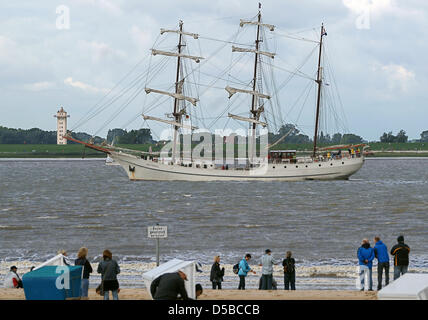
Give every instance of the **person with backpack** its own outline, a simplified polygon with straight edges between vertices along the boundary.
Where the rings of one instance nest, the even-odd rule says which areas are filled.
[[[382,280],[383,270],[385,270],[385,286],[389,284],[389,256],[388,252],[387,247],[380,239],[377,235],[374,239],[375,243],[374,249],[375,255],[378,261],[378,265],[377,269],[378,273],[378,282],[377,291],[381,290],[382,286]]]
[[[291,285],[291,290],[296,290],[295,285],[295,260],[292,256],[292,252],[287,250],[286,257],[283,261],[284,281],[284,290],[289,290],[289,289]]]
[[[240,280],[238,288],[238,290],[245,290],[245,277],[247,276],[248,272],[253,272],[251,273],[256,274],[256,272],[250,268],[249,264],[248,263],[251,258],[251,254],[246,254],[244,258],[239,262],[238,271],[238,275]]]
[[[405,274],[408,270],[409,260],[410,247],[406,244],[404,242],[404,236],[400,235],[397,239],[398,243],[391,248],[391,252],[390,252],[394,257],[394,280]]]
[[[221,289],[221,283],[223,280],[224,273],[225,271],[224,267],[220,269],[220,256],[215,256],[214,258],[214,262],[212,266],[210,276],[210,280],[212,283],[212,288],[214,291],[217,287],[220,291]]]
[[[75,265],[82,265],[83,267],[83,275],[81,281],[81,294],[80,296],[85,299],[87,299],[88,298],[89,280],[90,273],[94,272],[91,266],[91,265],[87,259],[88,249],[85,247],[81,247],[83,248],[80,248],[77,255],[77,259],[75,261]]]

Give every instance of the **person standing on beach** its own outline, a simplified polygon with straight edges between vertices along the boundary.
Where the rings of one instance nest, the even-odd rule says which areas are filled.
[[[221,283],[223,280],[224,273],[225,271],[224,267],[220,269],[220,256],[215,256],[214,258],[214,262],[212,266],[210,276],[210,280],[212,283],[212,289],[216,289],[217,287],[220,291],[221,289]]]
[[[248,272],[253,272],[251,273],[256,274],[256,272],[251,269],[248,263],[251,258],[251,254],[246,254],[244,258],[240,261],[239,265],[239,269],[238,274],[240,280],[238,288],[238,290],[245,290],[245,277],[247,276]]]
[[[364,267],[368,268],[369,276],[369,291],[373,291],[372,288],[372,262],[375,258],[374,249],[371,247],[368,239],[364,239],[363,238],[361,247],[358,248],[357,254],[359,262],[359,265],[363,267],[360,268],[360,275],[362,288],[361,291],[365,290],[364,289],[364,284],[365,280],[364,273]]]
[[[184,281],[187,281],[187,275],[183,271],[179,270],[178,272],[168,273],[163,274],[152,281],[150,287],[150,291],[152,296],[154,300],[178,300],[178,295],[183,300],[189,300]],[[201,287],[200,293],[202,293],[202,289]]]
[[[296,290],[295,287],[295,260],[292,256],[292,252],[287,250],[286,257],[283,261],[284,273],[284,290],[289,290],[290,285],[291,286],[291,290]]]
[[[273,265],[277,264],[272,255],[270,249],[266,249],[265,251],[265,255],[262,256],[260,265],[258,266],[262,266],[262,290],[272,290],[273,274]]]
[[[23,288],[23,284],[17,272],[17,268],[18,269],[15,265],[10,268],[10,272],[5,276],[4,283],[4,287],[7,288]]]
[[[404,242],[404,236],[400,235],[397,239],[398,243],[391,248],[391,253],[394,257],[394,280],[405,274],[408,270],[409,260],[410,247],[406,244]]]
[[[101,274],[103,288],[104,294],[104,300],[109,300],[109,291],[112,291],[113,300],[119,300],[118,296],[119,284],[116,275],[120,273],[120,269],[118,263],[112,259],[112,253],[108,250],[104,250],[103,255],[103,261],[100,262],[96,271]]]
[[[68,255],[66,251],[67,250],[62,249],[58,251],[58,254],[60,254],[64,256],[63,259],[63,261],[64,265],[68,266],[70,265],[68,261],[67,262],[68,257],[67,257]]]
[[[382,286],[382,278],[383,270],[385,270],[385,286],[389,284],[389,256],[388,252],[387,247],[380,239],[377,235],[374,239],[375,243],[374,249],[375,255],[378,261],[378,265],[377,269],[378,273],[378,282],[377,291],[381,290]]]
[[[83,276],[81,282],[81,297],[86,299],[87,297],[88,299],[89,280],[89,276],[93,271],[91,265],[87,259],[88,249],[85,247],[83,247],[79,249],[75,263],[76,266],[81,265],[83,266]]]

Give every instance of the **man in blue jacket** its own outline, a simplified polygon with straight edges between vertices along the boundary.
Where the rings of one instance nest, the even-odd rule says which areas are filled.
[[[252,272],[255,274],[257,273],[251,269],[248,263],[248,262],[251,258],[251,254],[246,254],[246,256],[240,261],[239,265],[239,269],[238,273],[240,280],[238,288],[240,290],[245,290],[245,277],[246,277],[248,272]]]
[[[373,291],[372,288],[372,262],[375,257],[374,250],[375,249],[371,248],[368,239],[363,239],[361,247],[358,249],[357,254],[359,261],[359,265],[367,267],[369,271],[369,291]],[[364,267],[360,268],[360,276],[362,287],[362,292],[364,289],[364,279],[365,281],[364,272]]]
[[[376,257],[378,261],[378,265],[377,269],[378,273],[378,282],[377,291],[381,290],[382,286],[382,278],[383,270],[385,270],[385,286],[389,284],[389,256],[387,246],[381,241],[379,236],[374,237],[375,244],[374,249],[375,257]]]

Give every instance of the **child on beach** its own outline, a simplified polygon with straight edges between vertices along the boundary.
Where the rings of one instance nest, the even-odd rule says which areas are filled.
[[[58,254],[62,254],[64,256],[63,261],[66,266],[69,266],[70,264],[67,259],[69,258],[67,257],[68,255],[66,251],[67,250],[62,249],[58,251]]]

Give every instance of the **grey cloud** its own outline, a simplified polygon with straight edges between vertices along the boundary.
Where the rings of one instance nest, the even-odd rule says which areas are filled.
[[[50,115],[60,104],[67,105],[71,115],[70,124],[79,118],[102,97],[102,90],[113,86],[145,55],[158,35],[161,27],[176,27],[179,19],[183,19],[187,30],[210,37],[226,39],[239,28],[239,18],[249,18],[256,15],[258,1],[233,0],[205,1],[140,1],[134,0],[122,1],[74,0],[36,2],[32,1],[4,2],[0,11],[0,92],[4,97],[0,109],[25,111],[28,116],[24,119],[17,116],[3,117],[1,125],[29,127],[37,123],[40,128],[52,128],[54,124]],[[423,1],[390,1],[392,8],[370,16],[370,30],[357,30],[355,23],[358,13],[351,10],[340,0],[330,1],[319,0],[285,1],[263,1],[263,13],[264,21],[278,26],[280,30],[294,33],[302,30],[316,28],[300,35],[316,39],[320,23],[324,22],[328,31],[327,42],[328,55],[333,66],[351,131],[370,139],[376,139],[383,131],[403,128],[413,137],[418,137],[420,131],[427,129],[421,119],[426,119],[428,114],[424,105],[427,67],[424,62],[427,50],[426,38],[428,5]],[[293,40],[278,38],[277,50],[283,62],[292,65],[300,62],[312,47]],[[71,29],[62,31],[55,29],[55,9],[59,4],[70,6]],[[64,80],[71,78],[77,84],[84,84],[101,90],[97,93],[94,88],[91,93],[65,84]],[[300,81],[284,94],[287,99],[300,93]],[[407,118],[402,116],[403,105],[411,108],[415,118]],[[402,83],[398,76],[394,79],[394,72],[408,74],[408,84]],[[139,110],[143,101],[143,96],[135,101],[135,113]],[[316,62],[314,59],[305,71],[313,73]],[[211,52],[213,47],[202,48],[204,55]],[[213,103],[224,100],[213,96]],[[94,126],[85,128],[89,131],[99,129]],[[220,56],[217,65],[220,69],[222,60]],[[127,122],[124,117],[117,124]],[[205,39],[200,42],[209,45]]]

